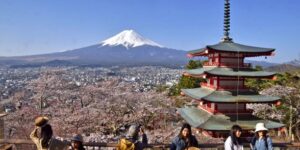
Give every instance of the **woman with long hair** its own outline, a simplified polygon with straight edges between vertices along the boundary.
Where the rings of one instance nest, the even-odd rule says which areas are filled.
[[[182,127],[179,133],[173,140],[171,144],[171,150],[182,150],[187,149],[193,147],[195,148],[198,147],[198,142],[196,138],[192,135],[191,126],[189,124],[185,123]]]
[[[272,142],[271,138],[267,135],[268,130],[264,125],[264,123],[258,123],[256,124],[255,135],[251,141],[250,145],[252,150],[273,150]]]
[[[226,140],[224,144],[225,150],[243,150],[243,147],[242,142],[240,136],[241,138],[242,128],[238,125],[233,125],[230,132],[230,135]]]
[[[33,131],[31,132],[30,137],[31,139],[35,144],[37,148],[37,150],[58,150],[56,149],[62,150],[66,150],[68,149],[67,144],[61,141],[54,138],[53,137],[53,133],[52,128],[50,124],[48,124],[48,120],[50,120],[46,117],[38,117],[35,121],[35,127]],[[38,136],[38,131],[40,128],[40,133]]]

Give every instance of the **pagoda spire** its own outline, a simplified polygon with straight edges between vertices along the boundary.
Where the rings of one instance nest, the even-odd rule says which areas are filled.
[[[229,0],[225,0],[224,7],[224,35],[221,41],[224,42],[232,42],[232,38],[229,37],[230,23],[230,5]]]

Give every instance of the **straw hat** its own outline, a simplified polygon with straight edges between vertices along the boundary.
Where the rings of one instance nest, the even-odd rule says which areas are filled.
[[[257,123],[256,125],[255,132],[262,131],[267,131],[269,130],[265,127],[264,123]]]
[[[48,123],[49,120],[48,117],[42,116],[40,116],[36,118],[35,121],[35,125],[39,127],[41,127]]]

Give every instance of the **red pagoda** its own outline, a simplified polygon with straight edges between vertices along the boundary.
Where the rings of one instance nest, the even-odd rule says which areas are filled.
[[[247,88],[244,84],[246,78],[257,78],[274,79],[275,72],[257,71],[251,67],[251,64],[243,62],[246,57],[269,56],[274,54],[275,49],[249,46],[236,43],[229,37],[230,23],[230,7],[229,0],[225,0],[224,34],[224,36],[219,44],[211,45],[207,45],[206,47],[196,50],[188,52],[188,56],[191,57],[201,56],[208,57],[208,61],[204,63],[202,68],[194,69],[185,71],[183,75],[207,79],[205,83],[201,83],[201,87],[192,89],[182,89],[182,94],[193,98],[193,105],[187,106],[178,109],[179,114],[190,124],[204,133],[214,137],[222,137],[226,136],[232,125],[237,124],[241,126],[246,131],[254,130],[256,123],[261,122],[265,123],[265,126],[270,129],[278,129],[284,126],[283,124],[268,120],[258,118],[252,115],[252,110],[246,108],[246,104],[254,103],[277,104],[281,98],[278,97],[262,95]]]

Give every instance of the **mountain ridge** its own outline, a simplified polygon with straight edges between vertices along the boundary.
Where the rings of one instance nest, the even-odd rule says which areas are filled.
[[[133,30],[125,30],[121,32],[97,44],[96,44],[62,52],[58,52],[43,54],[24,56],[4,57],[0,57],[0,64],[4,65],[27,66],[38,66],[51,64],[49,66],[62,64],[63,65],[87,65],[110,66],[133,66],[152,65],[171,66],[173,67],[177,65],[181,67],[187,64],[187,62],[190,60],[186,57],[187,51],[179,50],[165,47],[153,41],[143,37],[139,34]],[[259,61],[245,60],[245,62],[252,63],[253,66],[258,65],[262,66],[264,68],[270,67],[278,64],[276,64],[263,61]]]

